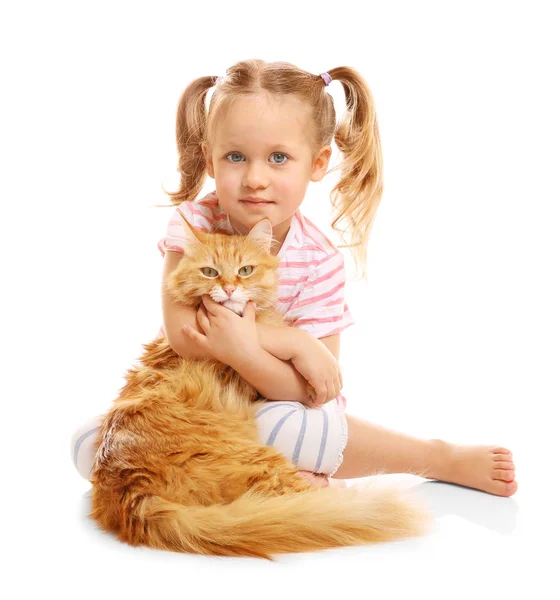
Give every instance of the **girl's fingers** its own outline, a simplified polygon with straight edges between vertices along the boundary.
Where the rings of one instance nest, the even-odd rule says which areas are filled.
[[[201,334],[193,328],[187,325],[184,328],[185,333],[199,344],[204,346],[206,343],[206,337]]]
[[[338,379],[338,378],[334,380],[333,381],[333,390],[334,392],[333,399],[336,399],[340,393],[340,383]]]
[[[210,296],[206,294],[202,296],[202,301],[204,306],[208,313],[214,316],[217,316],[215,304],[219,304],[213,301]]]
[[[314,398],[315,394],[314,388],[313,388],[309,382],[308,382],[306,386],[306,390],[311,398]]]
[[[326,390],[322,389],[318,386],[320,385],[314,381],[313,380],[310,384],[314,391],[313,402],[314,406],[320,406],[323,402],[323,396]]]
[[[206,332],[210,325],[208,317],[205,311],[204,307],[201,306],[197,312],[197,320],[200,325],[202,330]]]

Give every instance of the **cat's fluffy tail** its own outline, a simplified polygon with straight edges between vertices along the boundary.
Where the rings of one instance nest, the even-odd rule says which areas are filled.
[[[428,533],[431,528],[432,516],[426,506],[396,488],[366,490],[355,488],[320,488],[304,493],[266,498],[249,491],[228,505],[186,506],[169,501],[157,496],[146,496],[136,502],[131,521],[136,524],[127,532],[121,530],[119,537],[125,542],[174,551],[214,555],[272,558],[274,554],[307,551],[388,541]]]

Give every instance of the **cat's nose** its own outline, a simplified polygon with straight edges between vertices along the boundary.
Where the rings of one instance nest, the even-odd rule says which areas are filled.
[[[223,288],[224,290],[228,296],[229,297],[231,297],[232,294],[235,290],[236,289],[234,285],[227,285]]]

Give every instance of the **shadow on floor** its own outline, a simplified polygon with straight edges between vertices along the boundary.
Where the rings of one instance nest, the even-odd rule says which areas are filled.
[[[420,482],[413,490],[423,497],[432,509],[436,519],[451,515],[459,517],[500,534],[512,534],[516,527],[519,507],[514,497],[501,497],[463,486],[432,480]]]

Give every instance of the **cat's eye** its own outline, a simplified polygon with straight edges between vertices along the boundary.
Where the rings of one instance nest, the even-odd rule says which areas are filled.
[[[217,270],[210,267],[203,267],[201,270],[203,275],[207,277],[214,278],[218,276],[219,274]]]
[[[249,275],[253,272],[254,268],[253,266],[244,266],[239,269],[238,273],[241,277],[245,277]]]

